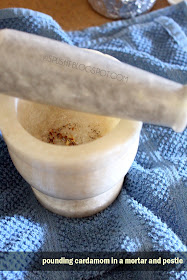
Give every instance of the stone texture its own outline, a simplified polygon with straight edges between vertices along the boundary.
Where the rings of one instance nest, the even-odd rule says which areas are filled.
[[[171,127],[177,131],[181,131],[186,127],[187,117],[187,94],[186,87],[182,85],[113,59],[98,52],[83,49],[50,39],[14,30],[2,30],[0,33],[0,92],[6,94],[42,103],[50,104],[69,109],[121,118],[127,118]]]

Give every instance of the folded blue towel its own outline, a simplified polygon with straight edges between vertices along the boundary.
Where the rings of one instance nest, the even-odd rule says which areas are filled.
[[[78,219],[70,219],[52,213],[41,206],[36,199],[30,187],[18,173],[13,165],[2,137],[0,137],[0,251],[59,251],[68,252],[127,251],[131,252],[138,251],[186,251],[187,222],[186,155],[186,140],[187,130],[180,134],[175,133],[171,129],[152,125],[144,124],[141,133],[139,149],[133,164],[125,178],[122,190],[115,202],[102,212],[88,218]],[[0,29],[5,28],[15,29],[44,36],[68,43],[76,46],[94,49],[113,56],[122,61],[183,84],[187,83],[187,2],[185,1],[179,4],[129,20],[115,21],[99,27],[93,27],[80,31],[64,32],[61,28],[50,16],[37,12],[25,9],[6,9],[0,10]],[[20,272],[0,272],[0,279],[43,279],[47,280],[76,279],[129,279],[146,280],[163,279],[187,279],[187,275],[185,271],[178,272],[170,271],[166,272],[152,271],[130,272],[132,271],[120,272],[115,268],[108,271],[102,272],[81,271],[29,272],[24,271]]]

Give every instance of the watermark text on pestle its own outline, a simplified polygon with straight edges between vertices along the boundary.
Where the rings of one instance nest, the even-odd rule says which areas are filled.
[[[80,71],[84,71],[88,73],[90,73],[94,75],[100,75],[100,76],[108,78],[127,83],[128,81],[128,77],[121,74],[118,74],[114,72],[109,71],[91,66],[86,65],[81,63],[79,63],[72,61],[69,59],[63,59],[55,56],[49,55],[43,55],[42,57],[41,55],[41,60],[47,62],[53,63],[56,64],[64,66],[62,67],[67,67],[75,69]]]

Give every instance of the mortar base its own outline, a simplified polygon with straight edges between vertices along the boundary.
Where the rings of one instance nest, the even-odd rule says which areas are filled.
[[[41,204],[46,208],[51,211],[55,213],[66,217],[75,218],[80,218],[90,216],[95,214],[103,210],[111,204],[116,198],[121,190],[124,178],[121,181],[113,187],[107,191],[97,196],[85,199],[75,200],[65,200],[52,197],[45,194],[32,187],[32,189],[36,197]]]

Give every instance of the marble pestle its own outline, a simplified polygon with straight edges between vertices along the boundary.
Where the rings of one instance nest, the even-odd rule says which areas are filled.
[[[145,71],[111,58],[110,56],[88,50],[36,35],[9,29],[4,29],[0,31],[0,93],[17,97],[41,103],[53,105],[68,109],[113,117],[137,120],[149,123],[172,127],[175,131],[180,132],[185,129],[187,122],[187,87],[180,84]]]

